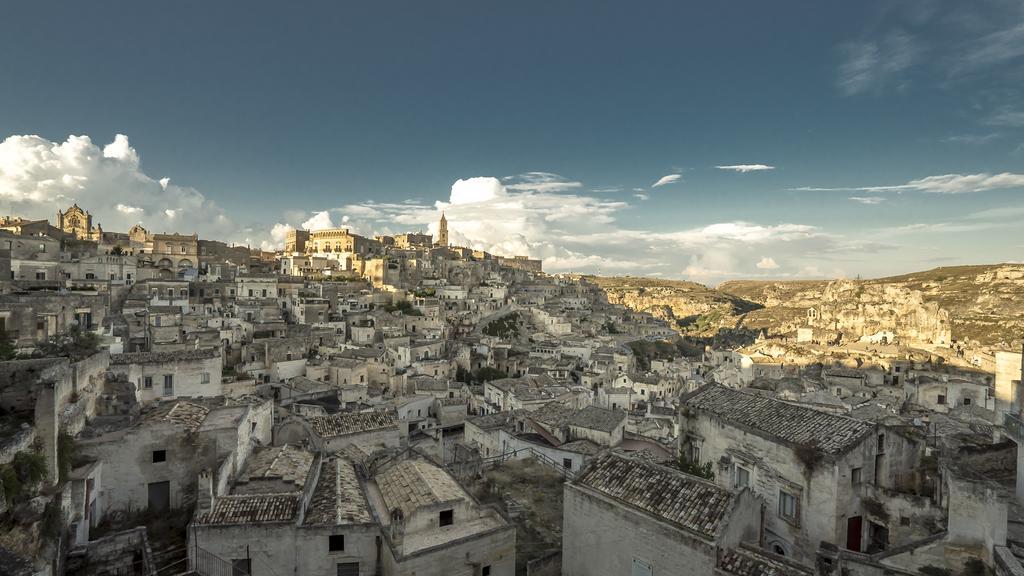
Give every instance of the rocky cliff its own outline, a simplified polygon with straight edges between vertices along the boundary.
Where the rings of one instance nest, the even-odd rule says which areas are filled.
[[[1019,349],[1024,331],[1024,264],[1002,264],[974,266],[946,267],[894,277],[864,280],[806,281],[729,281],[714,289],[691,282],[630,278],[596,278],[592,280],[608,295],[608,299],[636,310],[648,311],[670,320],[690,331],[710,333],[721,327],[742,327],[783,334],[802,326],[841,334],[844,341],[890,333],[901,341],[909,343],[948,343],[952,340],[993,348]]]

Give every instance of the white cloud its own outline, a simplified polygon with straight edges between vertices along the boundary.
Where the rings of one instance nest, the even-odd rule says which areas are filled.
[[[681,177],[681,174],[670,174],[662,177],[655,182],[651,187],[658,187],[675,183],[679,181]]]
[[[642,201],[648,200],[650,196],[648,194],[644,193],[634,193],[633,196],[634,197]]]
[[[970,134],[954,135],[943,138],[941,141],[946,143],[970,145],[982,145],[993,141],[1000,137],[1000,134],[996,133],[990,133],[986,134]]]
[[[771,270],[778,269],[779,267],[774,258],[768,257],[762,257],[760,261],[756,265],[757,269],[767,270]]]
[[[905,72],[918,61],[921,51],[916,42],[911,36],[899,30],[894,30],[880,38],[863,41],[846,43],[840,47],[843,62],[839,66],[837,83],[841,92],[848,96],[869,92],[878,93],[889,87],[902,88],[906,86]]]
[[[354,219],[367,228],[367,234],[394,233],[425,228],[436,236],[438,219],[442,211],[446,214],[451,242],[504,256],[525,255],[543,260],[546,271],[658,275],[676,278],[685,276],[707,282],[750,275],[750,270],[759,270],[774,277],[793,277],[803,265],[829,265],[840,254],[847,258],[852,250],[873,252],[887,248],[879,243],[854,245],[813,226],[796,223],[761,224],[742,221],[723,222],[658,231],[623,227],[616,218],[629,204],[597,195],[509,190],[499,179],[482,177],[455,181],[448,199],[433,205],[367,202],[334,208],[332,214],[352,214]],[[772,255],[778,269],[757,268],[767,252]]]
[[[301,228],[306,230],[313,231],[335,228],[329,213],[328,211],[320,211],[301,224]]]
[[[140,214],[145,211],[141,208],[124,204],[118,203],[116,206],[116,210],[121,213],[129,215],[136,214]]]
[[[1020,174],[1004,172],[999,174],[982,173],[965,175],[961,174],[950,174],[930,176],[908,182],[904,184],[860,187],[803,187],[790,189],[797,191],[808,191],[887,192],[917,191],[925,193],[954,194],[980,192],[999,189],[1024,188],[1024,174]]]
[[[876,205],[880,204],[886,200],[884,197],[874,196],[869,196],[863,197],[857,196],[853,196],[848,199],[861,204],[870,205]]]
[[[141,170],[139,155],[125,135],[117,135],[111,143],[101,148],[87,136],[69,136],[65,142],[54,142],[36,135],[13,135],[0,142],[0,197],[9,213],[29,218],[51,218],[55,211],[74,202],[93,213],[94,221],[110,231],[124,231],[139,222],[152,232],[199,233],[201,237],[230,241],[243,241],[246,233],[226,216],[222,208],[195,189],[174,184],[168,179],[155,180]]]
[[[506,189],[517,191],[552,192],[561,192],[574,190],[582,187],[582,183],[577,181],[571,181],[557,174],[546,172],[529,172],[514,176],[507,176],[502,179]]]
[[[722,165],[716,166],[717,169],[734,171],[740,173],[746,173],[760,171],[772,170],[776,168],[773,166],[762,164],[740,164],[736,165]]]

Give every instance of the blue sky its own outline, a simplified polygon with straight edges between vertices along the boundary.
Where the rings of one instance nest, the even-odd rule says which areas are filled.
[[[951,264],[1019,260],[1024,247],[1024,175],[1024,8],[1019,1],[766,3],[588,2],[310,2],[298,7],[278,2],[69,3],[21,2],[7,6],[0,27],[0,156],[0,211],[46,217],[71,199],[92,210],[108,230],[134,223],[273,247],[289,226],[347,225],[365,233],[426,229],[446,209],[457,241],[483,248],[544,258],[549,270],[649,274],[714,282],[729,278],[875,276]],[[771,166],[746,172],[718,166]],[[453,203],[453,185],[460,179],[462,195]],[[653,187],[660,178],[674,175],[676,181]]]

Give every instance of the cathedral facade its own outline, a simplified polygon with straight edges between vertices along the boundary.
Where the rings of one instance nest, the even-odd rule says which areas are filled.
[[[93,226],[91,214],[80,207],[76,204],[64,211],[58,211],[57,216],[56,227],[61,230],[63,234],[82,240],[99,241],[102,239],[103,232],[100,225]]]

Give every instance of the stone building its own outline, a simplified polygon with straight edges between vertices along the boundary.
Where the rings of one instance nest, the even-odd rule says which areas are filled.
[[[447,247],[450,245],[448,233],[447,221],[443,211],[438,224],[438,237],[436,245],[440,247]]]
[[[676,573],[712,575],[722,553],[745,542],[758,543],[763,513],[761,501],[748,488],[729,490],[708,481],[640,459],[630,458],[608,452],[594,459],[573,479],[565,483],[563,500],[562,573],[566,576],[609,576],[627,574],[638,576]]]
[[[812,560],[821,541],[855,551],[889,547],[887,527],[868,520],[860,495],[862,483],[884,488],[896,488],[902,471],[914,469],[920,456],[918,446],[900,434],[870,422],[824,412],[710,383],[681,397],[679,450],[695,463],[712,463],[716,483],[725,488],[750,488],[766,501],[765,540],[770,551],[805,562]]]
[[[124,375],[129,381],[135,384],[138,401],[143,404],[164,398],[187,397],[211,397],[223,395],[221,351],[216,348],[171,352],[135,352],[111,355],[110,372]]]
[[[189,557],[191,566],[201,572],[222,565],[225,572],[257,576],[291,574],[336,574],[340,576],[371,576],[378,573],[379,529],[370,512],[352,460],[339,456],[322,456],[294,446],[266,447],[257,453],[232,477],[229,469],[203,473],[200,477],[200,497],[196,520],[189,527]]]
[[[58,211],[56,217],[56,227],[62,231],[64,235],[73,238],[98,242],[102,240],[103,234],[102,228],[98,223],[94,226],[91,214],[80,207],[76,204],[64,211]]]
[[[375,240],[351,233],[348,228],[339,228],[335,229],[326,229],[309,232],[309,236],[305,243],[305,253],[344,253],[364,255],[379,249],[380,243]]]
[[[162,279],[170,279],[177,278],[185,270],[198,267],[199,263],[198,238],[197,234],[188,235],[176,234],[158,234],[146,235],[147,239],[144,252],[140,252],[139,261],[139,267],[147,266],[154,268],[158,277]]]
[[[380,524],[383,543],[381,573],[386,576],[512,576],[515,572],[515,527],[496,509],[481,505],[444,469],[411,455],[388,462],[371,476],[366,485],[367,497],[374,514]]]
[[[307,230],[301,230],[295,229],[289,231],[287,235],[284,250],[285,254],[302,253],[306,251],[306,243],[310,237],[310,232]]]
[[[277,426],[274,440],[275,444],[306,444],[319,451],[337,453],[349,446],[355,446],[368,453],[381,449],[398,447],[404,437],[397,413],[393,410],[359,413],[339,413],[331,415],[306,418],[295,416],[284,420]]]

